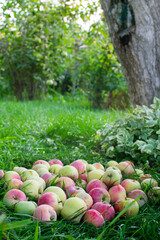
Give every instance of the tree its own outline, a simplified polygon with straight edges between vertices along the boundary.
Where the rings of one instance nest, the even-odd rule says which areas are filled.
[[[154,0],[101,0],[101,5],[104,11],[104,15],[107,21],[109,28],[109,32],[111,36],[112,41],[118,56],[122,65],[123,71],[127,81],[129,90],[134,107],[136,104],[141,105],[151,105],[154,96],[160,97],[160,26],[159,21],[160,5],[160,1]]]

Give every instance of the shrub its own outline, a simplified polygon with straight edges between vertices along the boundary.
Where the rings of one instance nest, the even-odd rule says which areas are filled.
[[[96,134],[94,138],[95,141],[107,158],[113,158],[120,161],[124,160],[132,160],[135,164],[140,166],[145,164],[149,167],[158,167],[160,162],[160,99],[155,98],[153,103],[150,108],[146,107],[147,106],[138,107],[134,109],[132,114],[128,115],[125,119],[119,120],[111,124],[107,124],[100,130]]]

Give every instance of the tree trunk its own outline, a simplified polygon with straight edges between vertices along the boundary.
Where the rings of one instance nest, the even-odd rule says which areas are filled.
[[[118,56],[122,66],[124,74],[126,78],[132,102],[134,106],[139,105],[150,105],[152,102],[154,97],[160,97],[160,0],[101,0],[101,5],[104,11],[104,15],[107,21],[109,28],[109,32],[116,52]]]

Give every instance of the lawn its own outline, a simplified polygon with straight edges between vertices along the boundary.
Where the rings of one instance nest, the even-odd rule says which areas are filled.
[[[114,110],[107,111],[95,110],[78,103],[69,103],[61,101],[52,101],[16,102],[12,102],[0,101],[0,111],[1,115],[0,122],[0,168],[6,170],[12,170],[14,166],[21,166],[31,168],[33,163],[38,159],[49,160],[55,158],[60,159],[64,164],[68,164],[73,161],[79,159],[85,159],[89,163],[100,162],[105,166],[106,161],[102,153],[96,150],[92,138],[96,131],[102,127],[105,123],[109,123],[123,117],[128,113]],[[106,223],[104,226],[98,229],[84,223],[74,224],[70,222],[66,222],[59,219],[51,224],[44,224],[35,222],[32,218],[21,218],[11,211],[7,210],[1,202],[1,211],[5,213],[5,219],[1,214],[0,221],[0,227],[1,239],[21,239],[25,240],[42,239],[57,239],[61,240],[66,239],[97,239],[104,229],[107,229],[102,239],[153,239],[158,240],[160,237],[159,221],[160,215],[160,208],[152,202],[145,205],[137,216],[127,220],[119,219],[113,224]],[[4,194],[4,188],[1,180],[1,200]]]

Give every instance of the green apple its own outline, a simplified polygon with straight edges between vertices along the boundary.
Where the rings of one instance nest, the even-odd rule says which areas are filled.
[[[70,197],[70,198],[66,200],[62,209],[61,212],[62,217],[66,220],[71,220],[77,223],[79,223],[81,219],[84,214],[85,210],[87,210],[87,208],[86,204],[83,200],[78,197]]]
[[[27,170],[23,172],[22,171],[21,178],[23,182],[27,180],[33,179],[40,176],[38,174],[35,170],[32,169],[28,169],[30,170]]]
[[[52,192],[58,195],[58,196],[62,202],[64,205],[64,203],[66,200],[66,195],[64,191],[62,191],[64,190],[59,187],[55,186],[51,186],[47,188],[46,188],[44,192],[44,193],[48,192]]]
[[[108,171],[107,169],[102,178],[102,180],[108,187],[116,186],[114,185],[119,185],[121,181],[122,176],[120,175],[118,171],[113,169],[109,169]]]
[[[54,164],[50,166],[49,171],[49,172],[57,175],[58,173],[59,175],[59,172],[62,167],[62,165],[58,164]]]
[[[31,168],[35,171],[37,171],[39,169],[43,168],[48,170],[47,166],[43,164],[37,164],[35,165]]]
[[[112,160],[108,162],[107,161],[106,166],[107,168],[111,166],[117,166],[118,164],[118,162],[113,160]]]
[[[99,169],[95,169],[97,170],[93,170],[89,172],[88,171],[87,178],[88,183],[89,182],[94,179],[97,179],[102,180],[102,177],[104,173],[104,171]]]
[[[59,172],[59,175],[63,177],[69,177],[75,180],[79,179],[78,178],[78,172],[76,168],[70,165],[66,165],[62,167]]]
[[[31,180],[27,180],[21,185],[21,189],[29,198],[30,199],[38,199],[41,194],[43,193],[43,189],[42,185],[38,181],[34,179],[29,179]]]
[[[21,214],[31,215],[32,216],[34,212],[37,207],[37,204],[33,201],[22,201],[17,203],[16,202],[15,208],[15,212]]]
[[[131,203],[135,200],[131,198],[127,198],[123,199],[124,198],[117,200],[114,206],[116,212],[120,212]],[[135,201],[125,212],[122,216],[126,218],[132,217],[137,215],[139,211],[139,205],[137,201]]]

